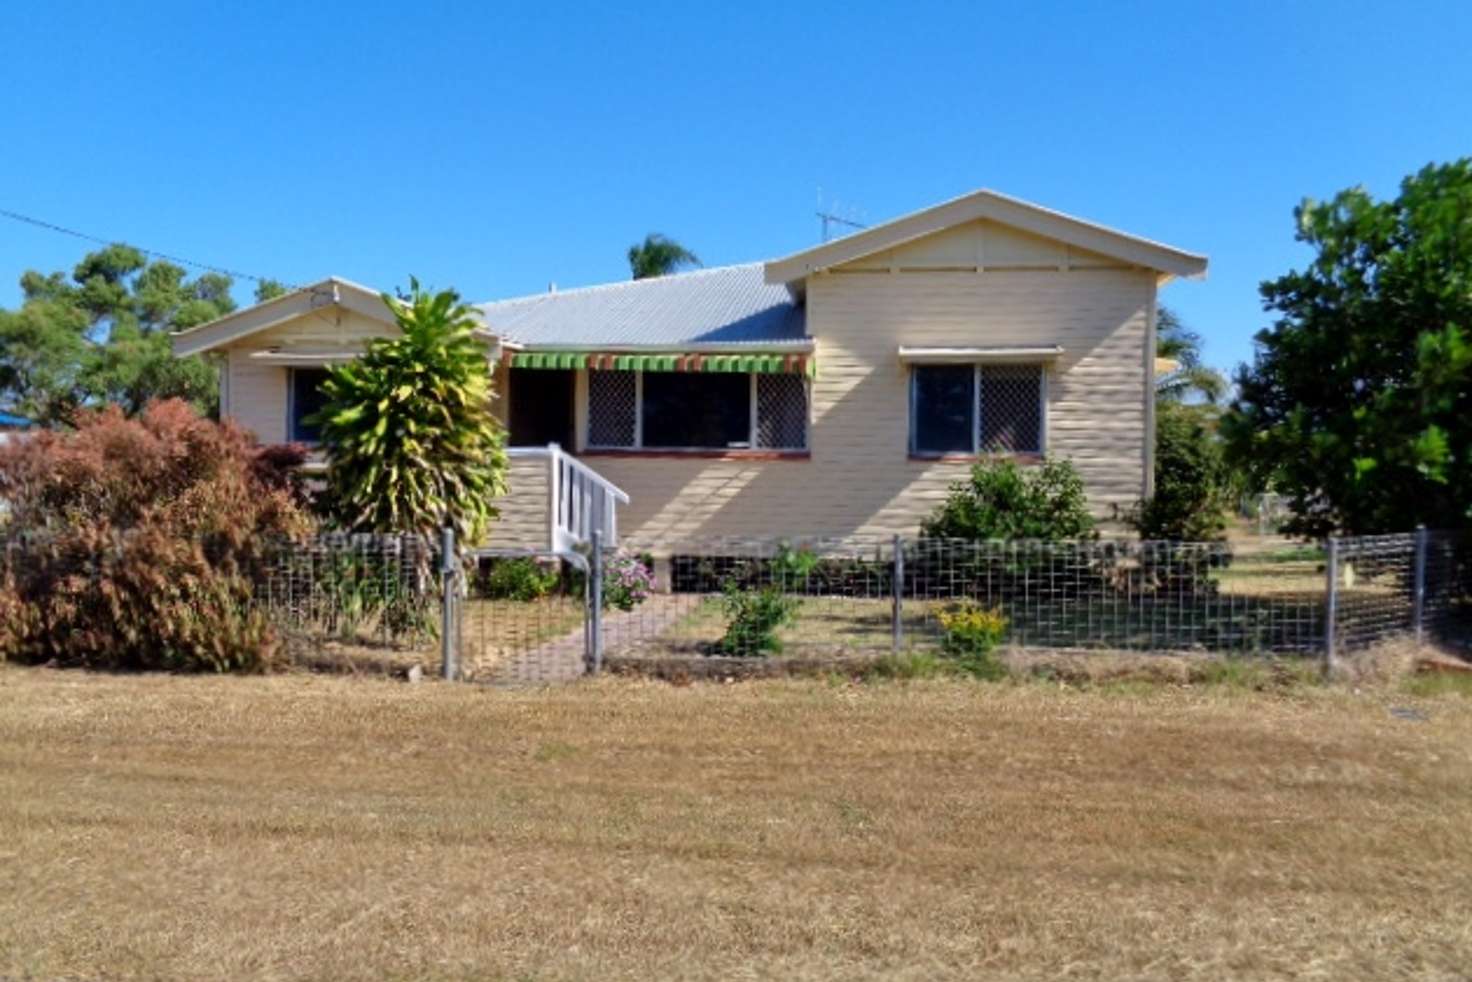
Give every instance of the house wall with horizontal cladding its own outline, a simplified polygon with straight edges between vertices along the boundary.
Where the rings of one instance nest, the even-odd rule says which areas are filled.
[[[252,348],[234,347],[226,350],[225,385],[221,401],[221,413],[254,432],[263,444],[286,442],[287,388],[287,369],[279,365],[272,365],[249,359]]]
[[[361,351],[369,339],[396,335],[397,327],[350,311],[324,308],[243,340],[224,349],[225,362],[221,412],[253,431],[264,444],[287,441],[287,384],[289,367],[253,358],[253,354],[273,351],[286,354],[298,354],[305,358],[317,353],[336,354]]]
[[[1060,345],[1065,351],[1050,369],[1047,387],[1047,451],[1075,462],[1085,481],[1093,510],[1104,519],[1143,495],[1148,467],[1147,359],[1156,274],[1146,270],[1094,266],[1062,269],[835,271],[808,279],[807,326],[817,341],[818,372],[811,389],[810,459],[780,460],[591,456],[587,462],[631,495],[631,503],[620,510],[620,527],[627,544],[662,551],[720,536],[868,536],[910,533],[943,500],[950,484],[968,476],[968,461],[911,460],[908,454],[908,371],[896,356],[899,344],[923,346]]]
[[[494,548],[540,550],[550,549],[549,502],[549,463],[545,457],[512,457],[509,462],[506,478],[510,493],[496,502],[500,516],[491,528],[488,545]]]

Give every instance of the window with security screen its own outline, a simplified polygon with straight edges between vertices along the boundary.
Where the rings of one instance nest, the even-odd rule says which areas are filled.
[[[979,426],[978,449],[980,453],[1021,453],[1042,451],[1042,369],[1035,365],[994,365],[979,367]]]
[[[613,370],[588,371],[586,444],[589,450],[618,449],[661,451],[725,451],[755,449],[801,452],[807,448],[808,397],[806,379],[798,374],[703,372],[652,372]]]
[[[936,364],[911,367],[910,410],[910,452],[915,455],[1039,453],[1045,449],[1045,368],[1039,365]]]
[[[757,391],[757,437],[755,445],[760,448],[780,450],[803,449],[807,448],[807,424],[808,410],[806,381],[801,375],[783,374],[764,374],[755,376]]]
[[[631,448],[635,446],[637,417],[636,408],[637,381],[635,371],[591,371],[588,376],[587,421],[587,446],[594,448]]]

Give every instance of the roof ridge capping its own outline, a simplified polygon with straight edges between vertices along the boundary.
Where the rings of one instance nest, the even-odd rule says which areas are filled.
[[[983,188],[944,202],[899,217],[856,233],[767,262],[763,272],[768,283],[794,283],[813,273],[982,218],[1150,268],[1168,277],[1205,277],[1207,257]]]

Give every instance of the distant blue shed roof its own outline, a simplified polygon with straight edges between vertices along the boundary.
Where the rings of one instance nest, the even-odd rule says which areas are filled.
[[[3,411],[0,411],[0,427],[11,429],[25,429],[34,425],[31,420],[24,417]]]

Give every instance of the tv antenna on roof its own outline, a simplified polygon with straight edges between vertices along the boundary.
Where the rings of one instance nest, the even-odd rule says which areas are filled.
[[[860,213],[855,209],[843,206],[835,201],[824,207],[822,189],[818,187],[818,208],[816,213],[821,225],[821,241],[825,243],[831,239],[833,226],[843,226],[854,230],[866,228],[865,224],[856,220]]]

